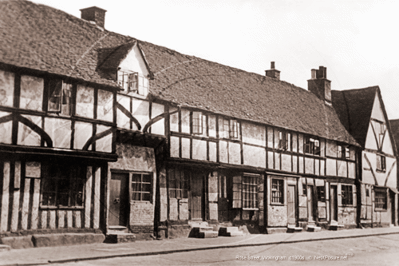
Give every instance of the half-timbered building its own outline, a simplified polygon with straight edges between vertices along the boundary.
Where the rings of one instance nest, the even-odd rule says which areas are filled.
[[[333,104],[343,124],[362,147],[361,155],[359,153],[359,185],[358,190],[361,192],[358,198],[359,225],[368,227],[374,226],[382,226],[397,225],[397,189],[398,185],[397,180],[397,151],[393,135],[381,95],[380,88],[377,86],[361,89],[357,89],[332,92]]]
[[[192,226],[244,225],[250,232],[277,232],[309,225],[356,227],[358,195],[356,163],[359,145],[342,124],[332,104],[331,87],[324,66],[312,71],[307,90],[281,80],[280,73],[273,64],[264,76],[248,72],[177,52],[173,50],[105,30],[105,10],[95,7],[82,9],[82,19],[49,7],[22,0],[0,2],[1,34],[6,37],[0,39],[0,112],[1,206],[0,227],[2,236],[23,233],[37,234],[75,232],[113,232],[126,229],[140,237],[148,238],[152,233],[171,237],[188,236]]]

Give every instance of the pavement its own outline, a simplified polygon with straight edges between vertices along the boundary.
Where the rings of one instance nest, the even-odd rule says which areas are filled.
[[[17,249],[0,252],[0,265],[37,265],[58,264],[79,261],[102,259],[119,257],[140,256],[146,256],[203,250],[233,248],[256,246],[283,244],[314,241],[375,236],[394,234],[399,234],[399,227],[390,227],[386,228],[378,228],[356,229],[333,231],[307,232],[278,234],[255,234],[233,237],[223,237],[203,239],[195,238],[185,238],[147,241],[138,241],[130,243],[115,244],[107,243],[66,246],[35,248],[23,249]]]

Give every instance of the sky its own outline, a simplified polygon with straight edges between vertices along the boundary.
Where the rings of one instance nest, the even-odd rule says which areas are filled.
[[[106,10],[105,29],[126,35],[172,49],[184,54],[192,55],[212,61],[263,75],[265,70],[270,69],[270,62],[275,60],[276,68],[281,71],[281,79],[307,90],[307,81],[311,76],[311,70],[322,66],[327,67],[327,77],[331,82],[332,90],[340,90],[362,88],[379,85],[389,119],[399,119],[399,0],[336,0],[332,1],[320,0],[147,0],[143,1],[133,0],[71,0],[67,1],[51,0],[33,0],[33,2],[47,5],[59,9],[80,18],[80,9],[95,6]]]

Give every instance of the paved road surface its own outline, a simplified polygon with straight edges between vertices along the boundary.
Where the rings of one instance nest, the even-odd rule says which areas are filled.
[[[367,237],[348,239],[343,239],[287,244],[271,245],[255,247],[234,248],[176,253],[164,255],[131,257],[116,258],[100,260],[82,261],[74,263],[60,264],[66,266],[81,266],[85,265],[89,266],[98,265],[113,266],[136,265],[376,265],[381,266],[388,265],[390,266],[399,265],[399,234],[390,235]]]

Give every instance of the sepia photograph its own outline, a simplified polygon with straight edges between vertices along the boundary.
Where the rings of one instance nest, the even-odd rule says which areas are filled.
[[[392,0],[150,0],[69,0],[0,0],[0,266],[22,265],[109,266],[140,265],[399,265],[399,35],[399,2]]]

